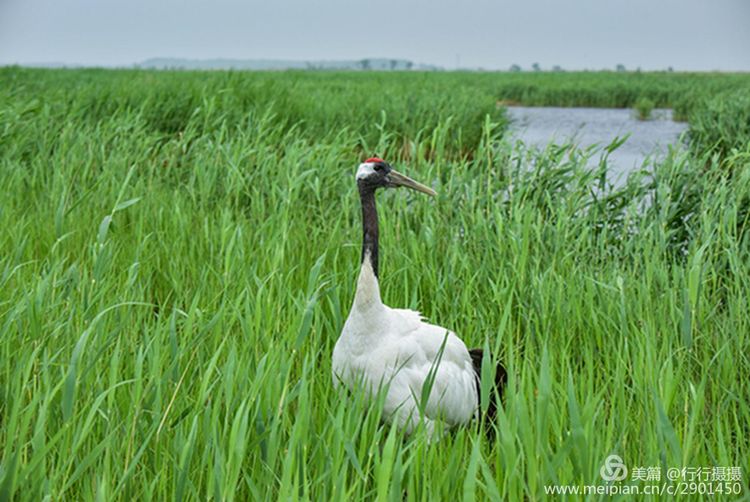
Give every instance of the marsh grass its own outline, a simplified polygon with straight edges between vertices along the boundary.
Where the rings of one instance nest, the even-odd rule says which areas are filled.
[[[586,167],[597,152],[552,145],[540,152],[504,142],[501,122],[461,115],[464,101],[447,101],[432,114],[419,99],[413,105],[435,120],[421,130],[402,95],[382,126],[371,126],[329,88],[352,85],[362,77],[318,75],[330,99],[319,104],[320,116],[298,102],[307,92],[289,90],[290,119],[267,102],[240,111],[229,107],[250,87],[297,77],[143,73],[109,88],[110,73],[80,72],[74,87],[68,74],[53,72],[26,81],[23,71],[5,70],[3,78],[17,82],[0,90],[0,404],[0,500],[74,500],[352,500],[542,500],[545,484],[599,484],[599,466],[610,453],[620,454],[629,466],[743,466],[743,491],[748,494],[750,335],[748,213],[750,170],[747,156],[732,156],[731,177],[715,155],[676,151],[616,189],[606,184],[606,155],[594,171]],[[329,358],[353,297],[360,247],[359,207],[351,176],[360,154],[384,153],[404,172],[433,186],[440,195],[433,201],[395,190],[381,195],[382,293],[387,304],[420,310],[429,318],[458,332],[470,346],[486,346],[504,362],[511,377],[492,442],[477,428],[460,429],[436,443],[380,425],[380,404],[333,391]],[[167,102],[154,111],[153,88]],[[218,97],[212,78],[228,89]],[[467,143],[466,128],[479,127]]]
[[[690,121],[690,140],[693,150],[698,153],[707,153],[715,157],[723,164],[726,169],[732,169],[734,165],[746,163],[750,148],[750,90],[735,90],[704,98],[700,106],[692,115]]]
[[[653,101],[648,98],[642,97],[637,100],[634,105],[634,109],[636,113],[636,117],[640,120],[648,120],[652,117],[652,113],[655,105]]]

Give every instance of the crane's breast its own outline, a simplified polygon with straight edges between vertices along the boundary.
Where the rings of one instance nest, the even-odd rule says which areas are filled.
[[[426,417],[443,420],[452,425],[466,422],[472,419],[478,407],[478,397],[476,389],[476,377],[470,356],[463,342],[453,333],[442,327],[425,323],[416,311],[390,309],[390,322],[386,325],[374,326],[348,319],[334,350],[333,369],[335,383],[342,383],[353,392],[365,385],[365,392],[372,393],[387,385],[386,414],[391,410],[414,410],[423,405]],[[425,383],[430,386],[427,401],[423,403]]]

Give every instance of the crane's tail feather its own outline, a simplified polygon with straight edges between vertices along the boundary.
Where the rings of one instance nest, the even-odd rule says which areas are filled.
[[[497,399],[502,398],[504,389],[508,378],[507,372],[504,366],[498,361],[496,368],[493,388],[493,392],[490,392],[487,410],[484,419],[488,422],[494,422],[495,417],[498,405]],[[482,363],[484,356],[483,348],[475,348],[469,350],[476,376],[477,394],[481,400],[481,385]]]

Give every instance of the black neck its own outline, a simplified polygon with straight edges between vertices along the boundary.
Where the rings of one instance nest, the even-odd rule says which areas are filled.
[[[358,184],[362,208],[363,228],[363,243],[361,259],[362,263],[368,255],[375,278],[378,277],[378,220],[375,197],[375,187]]]

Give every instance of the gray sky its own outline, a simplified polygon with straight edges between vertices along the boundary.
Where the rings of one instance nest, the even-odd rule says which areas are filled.
[[[503,70],[516,63],[528,69],[534,61],[548,68],[556,64],[568,69],[612,68],[619,62],[630,68],[692,70],[750,70],[750,0],[380,0],[374,3],[349,0],[203,0],[0,0],[0,64],[59,63],[92,65],[128,65],[153,57],[314,60],[374,57],[402,58],[454,68],[459,60],[461,66]]]

